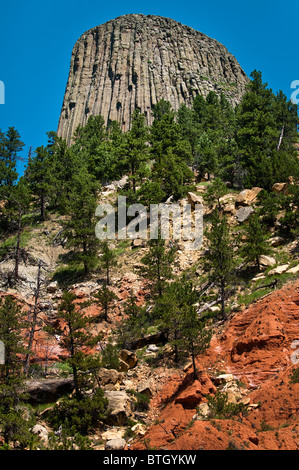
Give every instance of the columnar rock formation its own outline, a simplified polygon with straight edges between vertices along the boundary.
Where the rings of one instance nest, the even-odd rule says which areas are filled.
[[[151,108],[162,98],[169,101],[175,111],[183,103],[190,105],[197,94],[207,95],[212,89],[219,94],[223,92],[234,105],[238,102],[243,92],[248,79],[235,58],[222,44],[189,27],[167,18],[137,14],[131,14],[117,18],[84,33],[76,43],[73,49],[69,74],[57,133],[69,142],[76,128],[80,124],[84,126],[91,115],[102,115],[106,123],[112,120],[116,120],[121,123],[123,130],[129,129],[131,115],[136,107],[146,114],[148,125],[152,122]]]

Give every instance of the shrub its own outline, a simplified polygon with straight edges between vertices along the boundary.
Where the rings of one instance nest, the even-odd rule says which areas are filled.
[[[207,397],[208,401],[209,411],[209,419],[229,419],[235,416],[239,416],[239,415],[243,416],[247,414],[248,410],[248,406],[241,403],[232,403],[228,401],[228,394],[220,391],[217,391],[215,395]]]
[[[299,383],[299,368],[295,368],[292,372],[291,379],[291,383]]]
[[[76,434],[84,435],[98,427],[101,420],[104,416],[107,409],[107,401],[104,397],[104,392],[99,387],[91,397],[73,398],[64,398],[57,404],[53,408],[49,413],[48,418],[50,425],[56,430],[62,427],[68,432],[72,431],[70,435]]]

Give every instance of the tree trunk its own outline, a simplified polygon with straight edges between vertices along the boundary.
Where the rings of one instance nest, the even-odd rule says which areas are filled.
[[[107,285],[110,285],[110,278],[109,267],[109,263],[107,263],[106,272],[106,281]]]
[[[14,276],[16,280],[19,276],[19,269],[20,251],[20,247],[21,227],[21,222],[22,212],[21,208],[19,208],[18,223],[17,241],[16,248],[15,257],[15,261]]]
[[[197,377],[197,371],[195,359],[194,344],[192,341],[191,346],[191,352],[193,368],[193,375],[195,381]]]
[[[44,221],[45,219],[45,199],[43,193],[40,198],[40,217],[41,221]]]
[[[258,269],[259,272],[260,270],[260,263],[259,256],[256,256],[256,262]]]
[[[34,297],[34,305],[33,312],[32,323],[29,334],[28,347],[28,351],[25,358],[24,373],[27,376],[29,372],[30,361],[30,357],[32,348],[37,321],[38,311],[38,301],[40,293],[40,282],[41,262],[40,260],[38,267],[37,281],[35,294]]]
[[[221,282],[221,307],[222,315],[225,320],[227,320],[227,316],[225,310],[225,284],[223,280]]]

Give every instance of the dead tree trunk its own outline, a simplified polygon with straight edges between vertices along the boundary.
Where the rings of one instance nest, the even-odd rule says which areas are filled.
[[[24,373],[26,375],[28,375],[29,371],[31,351],[32,351],[32,347],[34,339],[34,335],[36,330],[37,320],[39,308],[38,307],[38,303],[40,294],[41,280],[41,261],[39,261],[38,267],[37,280],[35,292],[34,297],[34,305],[33,310],[31,327],[29,332],[28,347],[27,353],[25,358]]]

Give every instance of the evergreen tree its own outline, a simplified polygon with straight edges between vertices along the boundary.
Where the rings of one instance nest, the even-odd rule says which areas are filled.
[[[11,188],[10,195],[10,202],[8,212],[10,218],[16,221],[16,242],[14,259],[15,261],[14,272],[14,276],[15,280],[19,278],[19,267],[21,247],[21,235],[24,227],[23,224],[23,219],[24,215],[28,212],[30,205],[30,194],[28,186],[24,177],[21,177],[16,185]]]
[[[108,313],[110,306],[110,305],[113,301],[117,299],[117,297],[114,293],[114,292],[109,289],[106,283],[105,283],[99,291],[95,295],[95,297],[102,307],[104,311],[104,318],[107,323],[108,321]]]
[[[85,167],[78,169],[77,173],[73,176],[72,185],[69,196],[69,200],[67,204],[67,212],[69,219],[66,223],[66,229],[67,245],[73,247],[75,251],[73,258],[73,263],[83,263],[85,274],[88,274],[92,268],[96,265],[97,257],[97,250],[99,245],[99,241],[96,236],[95,231],[96,220],[95,213],[97,202],[96,192],[98,185],[92,178]]]
[[[211,226],[204,231],[208,241],[208,248],[205,260],[205,264],[210,282],[214,282],[219,288],[219,292],[221,303],[221,308],[222,316],[226,319],[225,307],[226,291],[227,287],[231,281],[235,262],[233,254],[234,250],[233,242],[229,230],[226,217],[217,210],[212,213]]]
[[[105,283],[108,287],[110,284],[110,280],[111,268],[117,264],[116,256],[115,252],[112,248],[111,249],[107,240],[105,240],[101,245],[101,252],[100,263],[101,267],[105,270],[106,278]]]
[[[82,312],[82,305],[78,306],[75,302],[77,296],[71,292],[64,291],[58,310],[58,317],[66,326],[64,330],[61,326],[54,327],[53,332],[61,336],[61,346],[68,351],[68,362],[72,369],[75,393],[77,398],[81,398],[84,390],[88,384],[88,376],[86,373],[91,368],[99,367],[99,358],[94,357],[94,361],[88,355],[84,354],[84,350],[89,347],[94,345],[100,339],[96,336],[93,337],[88,331],[92,319]]]
[[[51,193],[52,188],[51,181],[52,177],[53,177],[50,164],[49,158],[48,149],[43,146],[36,149],[34,158],[30,158],[25,172],[25,177],[29,184],[32,194],[38,198],[39,205],[40,209],[40,217],[41,221],[45,221],[45,212],[46,202],[48,197]]]
[[[197,298],[197,294],[192,283],[183,277],[172,282],[167,286],[161,298],[157,299],[155,309],[160,320],[160,326],[167,331],[168,339],[174,348],[174,360],[178,363],[180,355],[191,355],[194,381],[197,377],[196,356],[204,352],[209,345],[211,337],[211,330],[207,328],[203,320],[199,319],[195,305]]]
[[[143,264],[142,271],[150,283],[150,287],[153,295],[157,295],[161,297],[166,284],[172,277],[172,265],[174,258],[174,248],[166,247],[164,238],[163,240],[159,234],[158,239],[151,239],[148,244],[149,248],[148,253],[140,260]]]
[[[245,236],[245,240],[240,250],[240,254],[245,258],[246,262],[255,262],[259,272],[260,270],[260,256],[272,253],[268,242],[267,241],[267,236],[264,229],[262,225],[258,214],[252,214],[249,219],[248,223],[245,227],[244,232]]]
[[[154,121],[151,127],[150,132],[151,154],[154,160],[151,177],[152,181],[159,183],[167,198],[172,195],[176,200],[186,194],[187,190],[186,183],[190,182],[193,177],[193,173],[189,168],[187,163],[192,163],[192,151],[190,143],[183,136],[179,125],[175,120],[175,114],[171,109],[170,103],[162,100],[155,105],[153,112]]]
[[[18,177],[18,174],[16,169],[17,159],[19,158],[19,154],[22,150],[25,144],[21,141],[19,132],[13,127],[9,127],[9,128],[5,134],[0,131],[0,187],[2,187],[2,193],[7,194],[10,189],[15,183]]]
[[[125,303],[123,313],[124,311],[124,320],[118,324],[116,331],[118,339],[118,343],[120,348],[130,348],[130,343],[135,340],[142,337],[146,334],[147,329],[150,325],[151,321],[147,306],[138,305],[136,296],[134,294],[132,290],[130,294]]]
[[[0,300],[0,336],[1,340],[4,344],[4,364],[0,364],[0,432],[7,447],[12,443],[14,444],[18,441],[22,449],[27,446],[30,439],[29,427],[30,423],[25,420],[20,413],[19,408],[20,400],[24,399],[20,390],[23,381],[22,376],[22,356],[25,352],[22,340],[22,321],[24,314],[19,306],[10,294]]]
[[[259,186],[269,190],[275,182],[284,180],[294,172],[298,174],[298,167],[296,163],[294,150],[292,146],[297,133],[298,116],[296,106],[287,101],[284,95],[280,92],[276,97],[271,90],[267,88],[267,83],[263,83],[261,72],[254,70],[251,75],[252,79],[248,85],[247,91],[243,96],[237,112],[237,130],[236,135],[241,164],[244,170],[244,182],[245,187]]]
[[[130,173],[130,179],[132,183],[132,189],[135,194],[136,191],[136,185],[138,180],[147,173],[145,165],[149,157],[149,147],[147,143],[149,135],[148,129],[145,123],[145,116],[137,109],[133,112],[131,129],[125,134],[125,143],[123,148],[124,154],[124,164],[127,166]]]
[[[216,201],[218,209],[218,210],[222,210],[220,199],[228,192],[226,184],[218,177],[213,180],[213,181],[209,186],[204,195],[204,198],[210,206],[213,206]]]

